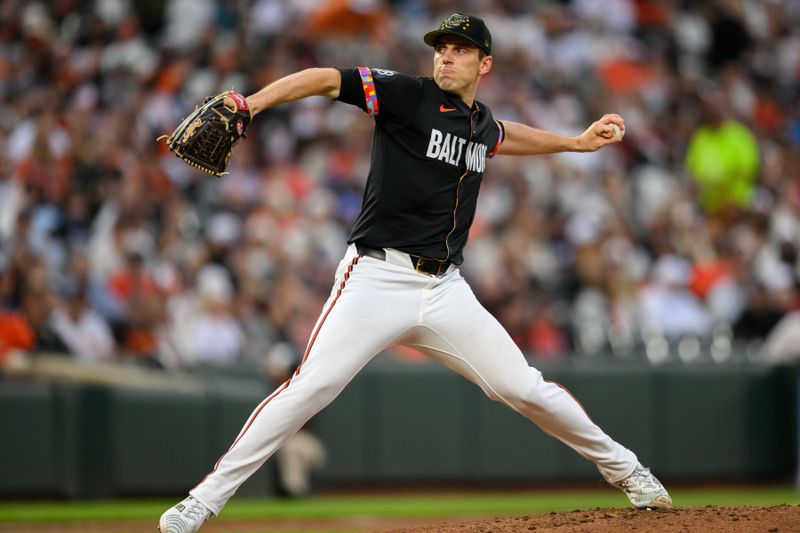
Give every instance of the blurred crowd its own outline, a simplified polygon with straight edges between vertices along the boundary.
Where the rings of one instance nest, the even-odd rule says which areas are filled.
[[[515,120],[563,134],[578,134],[605,112],[617,112],[627,120],[625,142],[595,153],[494,159],[489,163],[462,271],[478,296],[531,358],[554,359],[605,354],[663,360],[675,345],[686,360],[708,353],[722,361],[740,344],[769,346],[777,357],[798,355],[797,328],[784,326],[800,309],[800,3],[796,0],[551,0],[431,0],[0,0],[0,360],[16,351],[65,353],[86,361],[133,360],[159,367],[257,362],[279,376],[301,353],[328,293],[361,199],[369,162],[373,124],[357,108],[313,97],[260,114],[233,156],[227,176],[216,180],[189,168],[156,141],[209,94],[231,88],[247,95],[281,76],[312,66],[372,66],[429,76],[433,54],[421,37],[449,13],[461,11],[484,17],[494,37],[492,73],[480,83],[478,97],[501,119]]]

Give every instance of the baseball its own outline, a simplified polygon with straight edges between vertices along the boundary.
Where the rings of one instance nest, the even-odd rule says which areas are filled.
[[[620,138],[624,136],[625,132],[624,130],[620,129],[618,125],[614,123],[611,123],[611,127],[614,135],[616,137],[620,137]]]

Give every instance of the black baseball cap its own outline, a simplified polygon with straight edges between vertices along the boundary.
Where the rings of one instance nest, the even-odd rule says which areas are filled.
[[[424,37],[424,42],[431,46],[435,46],[437,40],[440,36],[448,34],[461,36],[472,42],[487,55],[491,55],[491,48],[492,40],[491,35],[484,21],[480,18],[460,13],[455,13],[445,18],[441,23],[439,29],[427,33]]]

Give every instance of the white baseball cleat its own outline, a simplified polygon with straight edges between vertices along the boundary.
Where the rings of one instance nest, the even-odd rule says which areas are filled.
[[[211,516],[211,511],[193,497],[190,496],[179,503],[172,507],[162,514],[159,524],[159,531],[162,533],[196,533],[201,527]]]
[[[612,485],[620,489],[626,494],[633,505],[637,508],[656,508],[667,509],[672,508],[672,500],[668,493],[661,483],[651,474],[649,469],[638,463],[633,473],[627,478]]]

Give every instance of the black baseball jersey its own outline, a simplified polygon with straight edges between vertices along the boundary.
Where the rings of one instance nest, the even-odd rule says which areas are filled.
[[[476,100],[471,109],[458,97],[442,91],[432,78],[414,77],[388,70],[360,67],[341,70],[341,87],[338,100],[358,106],[376,120],[370,168],[361,211],[347,241],[374,248],[394,248],[413,255],[437,259],[448,259],[458,265],[464,260],[462,254],[475,213],[479,188],[487,160],[495,155],[503,139],[503,124],[494,120],[490,109]]]

